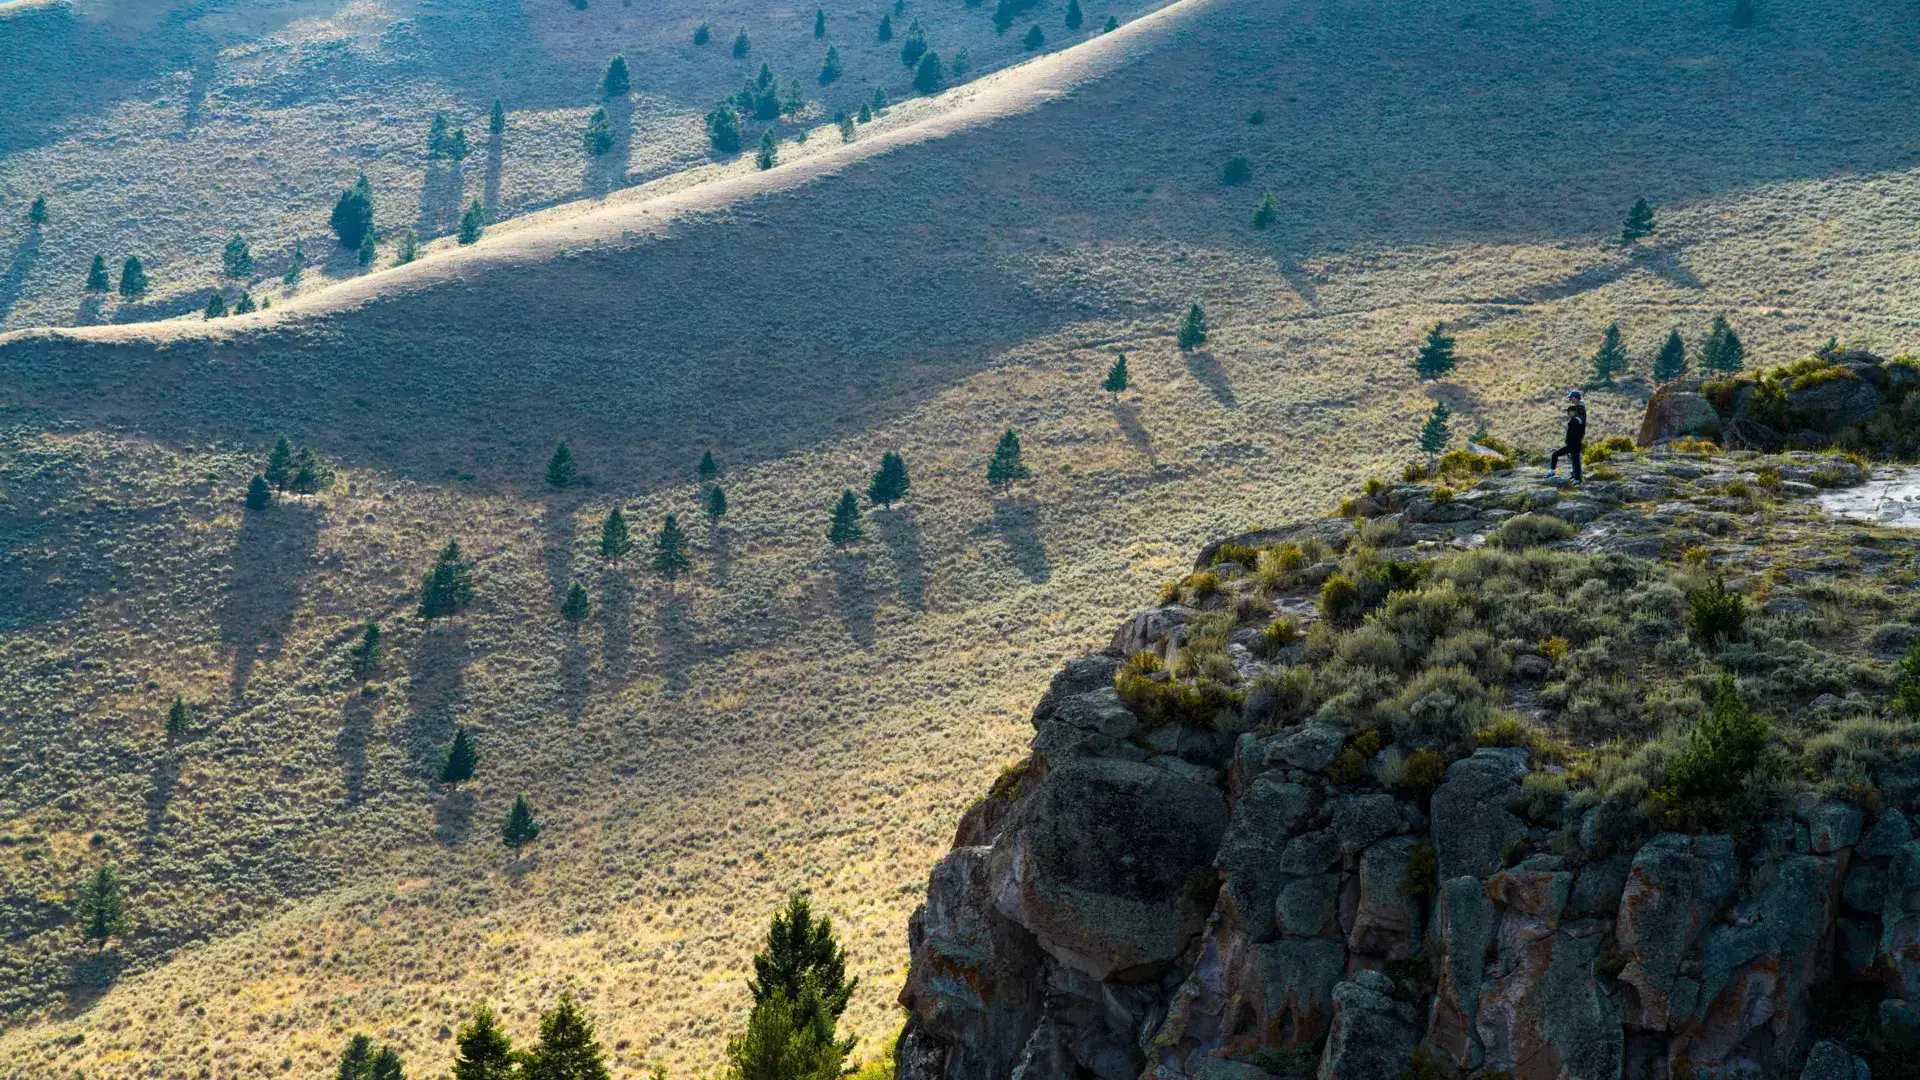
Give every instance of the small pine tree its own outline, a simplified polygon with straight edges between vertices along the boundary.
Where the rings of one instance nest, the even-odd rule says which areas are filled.
[[[1017,0],[999,0],[994,13],[993,22],[997,34],[1004,35],[1005,31],[1010,28],[1021,9],[1017,6]]]
[[[604,1061],[604,1053],[595,1036],[595,1025],[570,992],[561,994],[554,1008],[541,1016],[539,1042],[523,1056],[521,1063],[521,1080],[611,1080]]]
[[[718,485],[714,485],[708,488],[703,499],[703,508],[711,523],[716,524],[727,513],[728,505],[724,490]]]
[[[757,1006],[777,996],[796,1001],[809,987],[820,994],[819,1003],[831,1021],[840,1018],[859,982],[846,977],[846,953],[837,943],[830,918],[814,916],[805,893],[790,893],[785,909],[773,915],[763,949],[752,957],[755,976],[748,986]]]
[[[600,84],[600,89],[604,98],[611,99],[622,97],[631,91],[631,79],[628,65],[623,55],[617,54],[611,58]]]
[[[290,488],[294,474],[295,450],[289,439],[283,434],[278,437],[269,455],[263,474],[268,483],[272,484],[276,490],[285,491]]]
[[[263,476],[257,474],[250,480],[245,498],[246,509],[257,511],[263,511],[271,507],[272,501],[272,490]]]
[[[924,32],[917,19],[911,22],[901,50],[902,65],[913,69],[927,50]]]
[[[456,129],[448,141],[447,146],[447,156],[457,165],[462,162],[471,152],[469,141],[464,128]]]
[[[709,43],[711,36],[710,26],[703,22],[696,27],[692,36],[694,46],[703,46]]]
[[[143,295],[149,287],[149,282],[140,259],[136,256],[130,256],[123,262],[119,287],[121,297],[130,299]]]
[[[1715,373],[1736,373],[1744,368],[1744,346],[1724,315],[1716,315],[1702,349],[1702,364],[1707,371]]]
[[[863,124],[871,122],[873,118],[873,114],[868,104],[863,102],[857,114],[857,123]]]
[[[330,217],[330,225],[341,247],[351,250],[360,249],[373,228],[372,187],[365,175],[361,174],[353,186],[343,190]]]
[[[1110,368],[1101,386],[1112,395],[1113,402],[1117,405],[1118,394],[1126,391],[1130,384],[1126,355],[1122,352]]]
[[[833,1024],[826,1018],[817,989],[806,987],[797,1000],[775,993],[753,1007],[743,1032],[728,1042],[726,1080],[828,1080],[851,1075],[845,1061],[852,1042],[835,1040]]]
[[[894,0],[893,13],[896,17],[905,14],[905,0]]]
[[[720,466],[710,449],[704,451],[696,467],[697,476],[702,483],[710,483],[716,479],[720,473]]]
[[[111,937],[127,934],[131,928],[126,891],[123,881],[111,865],[103,865],[82,881],[76,891],[74,915],[84,937],[103,948]]]
[[[1031,25],[1022,42],[1024,49],[1032,51],[1042,48],[1045,44],[1044,33],[1037,24]]]
[[[1010,491],[1017,482],[1031,478],[1031,473],[1024,461],[1020,442],[1013,429],[1008,428],[1001,437],[987,469],[987,481],[994,490],[1003,493]]]
[[[184,701],[183,696],[177,695],[170,707],[164,725],[165,732],[170,740],[177,740],[187,735],[190,725],[190,712]]]
[[[1191,350],[1206,342],[1208,338],[1208,333],[1204,311],[1201,304],[1196,301],[1192,305],[1177,334],[1177,346],[1182,350]]]
[[[476,243],[483,233],[485,222],[485,213],[480,201],[476,198],[471,203],[468,209],[464,212],[460,221],[457,237],[457,243],[464,246]]]
[[[588,156],[599,157],[609,153],[613,148],[615,140],[610,120],[605,108],[596,108],[592,114],[583,135],[583,147]]]
[[[739,30],[732,46],[732,55],[737,59],[746,57],[750,50],[750,40],[743,25]]]
[[[376,620],[368,620],[365,624],[360,639],[348,651],[350,672],[357,678],[366,678],[379,669],[382,658],[381,628]]]
[[[1264,110],[1256,108],[1248,117],[1247,124],[1254,126],[1259,126],[1264,124],[1266,119]]]
[[[963,47],[956,51],[951,61],[948,65],[948,70],[954,79],[959,79],[963,77],[971,70],[970,54],[967,48]]]
[[[668,514],[655,540],[652,567],[655,572],[669,582],[676,581],[679,576],[690,570],[691,560],[687,553],[688,538],[674,515]]]
[[[927,51],[921,56],[913,78],[913,87],[923,95],[930,95],[940,92],[945,87],[945,74],[939,53],[933,51]]]
[[[891,15],[883,15],[877,29],[877,41],[884,43],[889,41],[893,38],[892,20]]]
[[[617,563],[631,551],[633,545],[626,522],[620,509],[617,505],[608,514],[603,524],[600,548],[601,555],[613,562]]]
[[[459,726],[445,757],[441,774],[441,782],[456,787],[461,783],[473,777],[478,760],[478,755],[464,726]]]
[[[832,510],[830,527],[828,538],[834,545],[842,547],[860,540],[864,534],[859,522],[860,512],[857,500],[851,490],[845,490]]]
[[[837,47],[830,45],[824,57],[819,71],[818,80],[821,86],[829,85],[840,77],[842,69]]]
[[[577,469],[574,457],[565,439],[561,439],[557,441],[546,468],[545,474],[546,482],[554,488],[564,488],[577,482]]]
[[[1684,805],[1724,802],[1740,795],[1750,777],[1766,760],[1770,738],[1770,724],[1750,711],[1732,675],[1723,675],[1709,715],[1701,719],[1690,732],[1687,747],[1670,766],[1669,775],[1677,801]]]
[[[535,821],[530,807],[524,795],[518,795],[503,825],[501,833],[504,844],[517,855],[522,848],[536,838],[541,830],[540,824]]]
[[[489,119],[489,134],[495,136],[501,136],[507,128],[507,117],[502,102],[497,98],[492,107]]]
[[[1684,376],[1688,369],[1685,347],[1679,331],[1675,327],[1670,333],[1652,363],[1652,377],[1658,383],[1670,382]]]
[[[730,104],[722,103],[714,108],[706,117],[706,124],[710,142],[716,152],[730,154],[738,152],[741,145],[741,122],[738,114]]]
[[[560,605],[559,612],[563,620],[571,624],[577,624],[586,618],[590,610],[590,601],[586,590],[580,583],[574,582]]]
[[[397,1052],[390,1046],[382,1045],[372,1061],[370,1075],[370,1080],[405,1080],[403,1062]]]
[[[251,313],[256,310],[256,304],[250,293],[243,290],[232,310],[233,314],[240,315]]]
[[[910,486],[910,480],[902,457],[894,452],[884,452],[878,469],[871,479],[867,495],[869,502],[890,509],[893,503],[904,498]]]
[[[35,197],[30,206],[27,217],[29,224],[36,227],[48,223],[49,215],[47,204],[44,195]]]
[[[330,486],[332,479],[331,469],[309,446],[301,445],[295,454],[291,467],[288,488],[296,493],[311,494]]]
[[[843,143],[852,141],[855,134],[855,120],[843,111],[837,111],[834,118],[834,122],[841,136]]]
[[[375,1052],[372,1040],[364,1034],[352,1035],[338,1062],[335,1080],[372,1080]]]
[[[203,312],[204,318],[210,320],[227,316],[228,312],[223,296],[216,290],[211,296]]]
[[[772,130],[765,131],[755,158],[756,166],[763,171],[772,169],[778,162],[778,145]]]
[[[1071,31],[1076,31],[1083,25],[1083,14],[1079,0],[1069,0],[1065,15],[1065,27]]]
[[[456,1056],[452,1065],[453,1080],[517,1080],[519,1068],[509,1035],[500,1024],[498,1017],[491,1008],[483,1004],[476,1009],[470,1021],[462,1027],[456,1036]]]
[[[1231,186],[1235,186],[1248,182],[1252,177],[1250,164],[1245,157],[1236,156],[1228,160],[1222,169],[1222,183]]]
[[[100,255],[95,255],[84,284],[85,291],[97,293],[109,291],[110,281],[104,256]]]
[[[396,264],[403,265],[416,260],[419,254],[419,247],[417,235],[410,228],[401,235],[396,252]],[[465,215],[461,222],[463,230],[466,223]]]
[[[1110,15],[1108,19],[1102,28],[1102,33],[1108,33],[1118,29],[1119,24],[1116,16]]]
[[[1623,244],[1630,245],[1655,231],[1656,225],[1653,211],[1646,199],[1643,197],[1638,199],[1627,212],[1623,220],[1621,235]]]
[[[306,264],[306,259],[301,239],[296,237],[290,254],[289,267],[282,279],[283,283],[289,286],[295,285],[299,281]]]
[[[827,21],[823,9],[817,9],[814,24],[813,33],[814,39],[824,39],[827,28]]]
[[[450,541],[424,578],[421,587],[418,614],[428,621],[454,614],[470,605],[474,597],[471,569],[462,559],[457,541]]]
[[[1416,354],[1415,365],[1416,371],[1421,378],[1434,379],[1453,372],[1458,364],[1454,351],[1455,339],[1444,333],[1444,323],[1436,322],[1430,329],[1424,342]]]
[[[448,135],[448,121],[445,113],[436,113],[432,118],[426,142],[429,159],[438,159],[446,155]]]
[[[1443,402],[1437,402],[1422,428],[1418,441],[1419,448],[1429,455],[1430,463],[1445,451],[1453,438],[1449,425],[1451,412]]]
[[[1620,329],[1616,323],[1609,325],[1603,335],[1603,340],[1593,359],[1593,383],[1600,385],[1613,385],[1616,376],[1625,372],[1629,361],[1627,352],[1622,342]]]
[[[888,96],[883,88],[876,87],[871,97],[871,103],[874,114],[879,115],[883,114],[888,105]]]
[[[1267,192],[1258,206],[1253,219],[1253,225],[1258,230],[1265,230],[1277,222],[1278,215],[1277,204],[1273,193]]]
[[[370,227],[363,237],[357,253],[358,263],[363,267],[372,265],[377,255],[377,233]]]

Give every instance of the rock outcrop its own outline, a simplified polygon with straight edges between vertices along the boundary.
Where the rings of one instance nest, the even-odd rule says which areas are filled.
[[[1677,438],[1701,438],[1734,447],[1773,451],[1789,448],[1809,449],[1829,446],[1844,435],[1855,445],[1873,445],[1887,453],[1910,454],[1914,449],[1914,423],[1920,402],[1911,392],[1920,385],[1920,365],[1905,357],[1888,360],[1861,350],[1844,350],[1820,355],[1769,371],[1744,372],[1715,379],[1681,381],[1662,388],[1649,403],[1639,437],[1640,445],[1653,445]]]

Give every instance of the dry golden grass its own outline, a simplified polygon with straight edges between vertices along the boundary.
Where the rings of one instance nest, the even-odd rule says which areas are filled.
[[[21,1077],[157,1067],[159,1076],[317,1075],[351,1029],[396,1043],[417,1076],[444,1069],[460,1011],[493,1000],[522,1038],[560,984],[582,988],[626,1076],[657,1060],[683,1074],[710,1067],[743,1015],[746,959],[783,891],[806,886],[835,917],[863,981],[846,1026],[872,1043],[894,1031],[906,918],[960,811],[1025,744],[1025,713],[1060,657],[1095,644],[1213,535],[1316,513],[1364,475],[1397,473],[1433,394],[1519,443],[1543,447],[1605,324],[1618,318],[1640,365],[1674,322],[1695,341],[1713,311],[1731,312],[1757,363],[1792,359],[1832,333],[1891,350],[1909,343],[1915,258],[1903,238],[1920,190],[1905,161],[1914,66],[1889,59],[1871,98],[1854,94],[1855,49],[1910,50],[1900,17],[1863,5],[1783,5],[1751,41],[1690,16],[1590,11],[1394,16],[1383,8],[1187,1],[1060,97],[759,190],[628,241],[575,211],[537,259],[473,251],[353,305],[317,301],[298,318],[183,333],[1,339],[0,592],[25,599],[0,621],[0,864],[6,884],[2,1059]],[[621,583],[593,554],[599,518],[617,500],[641,526],[680,512],[700,545],[692,584]],[[280,429],[340,463],[334,491],[251,522],[238,508],[244,482]],[[102,859],[134,881],[140,932],[98,961],[59,914],[63,889]],[[891,448],[906,455],[915,491],[847,554],[826,547],[827,507]],[[429,632],[410,617],[410,588],[446,537],[478,557],[479,605]],[[470,793],[437,793],[425,775],[457,723],[478,729],[484,762]],[[344,677],[342,651],[367,616],[393,620],[390,664],[366,695]],[[995,436],[1020,429],[1037,479],[1012,500],[990,499],[981,475]],[[1464,360],[1458,379],[1422,386],[1407,363],[1427,324],[1455,326]],[[549,824],[526,866],[507,866],[496,824],[522,790]],[[691,463],[713,445],[733,509],[720,536],[698,523]],[[1631,257],[1604,240],[1641,189],[1661,207],[1659,247]],[[564,434],[596,482],[558,495],[539,483],[547,449]],[[194,701],[203,731],[169,755],[157,727],[174,692]],[[1170,338],[1179,311],[1198,296],[1215,328],[1205,349],[1181,355]],[[1632,392],[1595,395],[1595,432],[1630,430],[1640,407]],[[596,607],[576,641],[554,615],[557,594],[577,578]],[[1115,407],[1097,384],[1118,350],[1138,383]],[[1248,223],[1263,188],[1283,201],[1283,225],[1259,234]],[[1254,159],[1254,184],[1222,188],[1218,168],[1235,152]],[[1609,60],[1567,64],[1569,40]]]

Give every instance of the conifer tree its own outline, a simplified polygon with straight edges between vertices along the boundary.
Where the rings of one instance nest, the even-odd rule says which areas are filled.
[[[1083,15],[1079,0],[1069,0],[1065,15],[1065,26],[1070,30],[1077,30],[1083,25]]]
[[[1222,182],[1227,185],[1234,186],[1245,183],[1252,178],[1252,174],[1250,164],[1244,156],[1237,156],[1228,160],[1223,167],[1222,174]]]
[[[956,51],[952,59],[947,66],[950,74],[956,79],[964,77],[971,68],[970,56],[967,47],[962,47]]]
[[[371,265],[377,256],[377,232],[370,227],[364,234],[357,253],[358,263],[363,267]]]
[[[373,209],[371,184],[362,173],[353,185],[342,192],[330,217],[330,225],[342,247],[351,250],[361,249],[366,239],[373,231]]]
[[[1117,29],[1119,24],[1116,16],[1111,14],[1102,28],[1102,34],[1107,33]]]
[[[710,41],[711,31],[709,25],[703,22],[696,27],[692,36],[693,45],[704,46]]]
[[[560,995],[554,1009],[542,1015],[538,1043],[524,1055],[521,1064],[521,1080],[611,1080],[604,1061],[604,1053],[595,1036],[595,1025],[569,990]]]
[[[842,72],[841,63],[836,46],[830,45],[822,62],[818,76],[819,83],[823,86],[830,84],[839,78]]]
[[[27,217],[30,224],[34,226],[44,225],[49,219],[49,214],[44,194],[35,197],[30,206]]]
[[[142,295],[147,291],[149,283],[140,259],[136,256],[129,256],[123,264],[119,288],[120,295],[124,298],[135,298]]]
[[[263,476],[257,474],[250,480],[245,500],[245,505],[248,510],[263,511],[271,507],[272,501],[272,492],[270,487]]]
[[[1665,383],[1681,378],[1686,374],[1688,367],[1684,343],[1676,327],[1672,330],[1653,361],[1652,376],[1657,383]]]
[[[1416,371],[1421,378],[1432,379],[1451,373],[1458,363],[1454,353],[1455,339],[1444,334],[1444,323],[1436,322],[1430,329],[1425,341],[1418,351],[1415,360]]]
[[[285,435],[281,433],[269,454],[263,474],[268,483],[272,484],[276,490],[286,491],[291,485],[294,474],[295,451],[293,446]]]
[[[917,19],[912,21],[902,47],[901,54],[903,65],[909,68],[915,67],[927,50],[924,32]]]
[[[1012,428],[1008,428],[1001,437],[987,469],[987,481],[994,490],[1003,493],[1010,491],[1017,482],[1031,478],[1031,473],[1023,459],[1021,443]]]
[[[436,562],[423,579],[418,614],[427,621],[454,614],[470,605],[474,597],[471,569],[462,559],[457,541],[450,541],[437,558]]]
[[[504,844],[517,855],[521,848],[538,837],[541,827],[534,818],[530,807],[524,795],[518,795],[503,825],[501,834]]]
[[[809,986],[819,991],[819,1002],[829,1019],[837,1021],[847,1006],[859,980],[846,978],[846,954],[836,941],[830,917],[814,917],[808,898],[798,891],[791,893],[784,909],[773,914],[763,949],[753,956],[754,978],[748,986],[757,1006],[777,995],[796,1001]]]
[[[427,151],[430,159],[438,159],[444,157],[447,149],[448,133],[448,121],[445,113],[436,113],[431,120],[427,141]]]
[[[85,292],[107,292],[110,287],[110,282],[105,261],[103,255],[95,255],[84,284]]]
[[[1125,353],[1119,355],[1109,370],[1101,386],[1112,395],[1113,401],[1117,404],[1118,394],[1127,390],[1129,386],[1129,377]]]
[[[875,87],[871,99],[872,108],[875,115],[882,115],[888,104],[888,96],[883,88]]]
[[[703,508],[711,523],[716,525],[726,513],[728,508],[726,497],[722,488],[717,484],[708,488],[703,499]]]
[[[741,144],[741,125],[739,115],[731,105],[723,102],[715,107],[706,117],[706,124],[711,145],[718,153],[729,154],[738,152]]]
[[[373,619],[365,623],[360,640],[350,647],[348,654],[350,671],[357,678],[366,678],[380,667],[382,656],[381,631],[379,623]]]
[[[891,41],[893,34],[891,15],[883,15],[877,29],[877,40],[883,43]]]
[[[721,469],[710,449],[704,451],[696,467],[697,476],[702,483],[712,483],[720,473]]]
[[[814,23],[813,36],[817,39],[821,39],[825,38],[827,26],[826,17],[823,9],[817,9]]]
[[[831,543],[840,547],[859,541],[863,535],[863,530],[859,523],[860,512],[857,500],[850,490],[844,490],[832,511],[828,537]]]
[[[502,135],[506,129],[507,123],[506,113],[502,102],[497,99],[493,104],[489,119],[489,133],[494,136]]]
[[[403,233],[400,239],[396,253],[396,264],[403,265],[416,260],[419,253],[418,239],[413,230],[409,229]],[[463,231],[466,222],[463,215],[462,225]]]
[[[455,786],[473,777],[478,760],[478,756],[465,726],[459,726],[446,754],[440,779],[442,783]]]
[[[903,459],[896,453],[884,452],[878,469],[871,479],[867,495],[869,502],[890,509],[893,503],[904,498],[910,486],[910,481]]]
[[[297,450],[293,460],[288,487],[296,493],[311,494],[330,486],[332,481],[332,471],[320,456],[308,446],[302,445]]]
[[[483,1004],[475,1010],[470,1021],[462,1026],[456,1037],[456,1056],[451,1068],[454,1080],[518,1080],[518,1064],[508,1033],[501,1027],[498,1017],[490,1007]]]
[[[1258,206],[1253,219],[1254,227],[1258,230],[1265,230],[1277,222],[1278,214],[1277,204],[1273,192],[1267,192]]]
[[[306,261],[302,242],[300,238],[296,237],[290,254],[289,267],[282,279],[283,283],[290,286],[298,282],[304,269]]]
[[[485,218],[484,208],[476,197],[463,214],[459,224],[457,243],[464,246],[473,244],[480,238],[484,230]]]
[[[564,437],[557,441],[546,468],[545,475],[546,483],[555,488],[566,488],[577,481],[577,469],[574,457]]]
[[[863,102],[857,114],[857,123],[863,124],[871,122],[873,118],[873,114],[868,104]]]
[[[447,156],[457,165],[462,162],[471,152],[468,138],[464,128],[455,130],[447,144]]]
[[[589,613],[590,604],[587,592],[579,582],[574,582],[560,605],[559,611],[562,619],[571,624],[577,624],[585,619]]]
[[[896,16],[903,15],[905,11],[905,0],[894,0],[893,13]]]
[[[778,147],[772,131],[768,130],[763,135],[755,160],[757,166],[761,171],[769,170],[777,164],[778,158]]]
[[[1593,383],[1600,385],[1613,385],[1616,375],[1626,372],[1629,358],[1621,339],[1621,334],[1618,323],[1609,325],[1603,335],[1603,340],[1593,359]]]
[[[1744,346],[1724,315],[1716,315],[1702,349],[1702,365],[1709,373],[1736,373],[1744,367]]]
[[[652,567],[655,572],[671,583],[691,569],[691,560],[687,553],[688,539],[674,515],[668,514],[655,540]]]
[[[993,18],[993,23],[997,34],[1004,35],[1005,31],[1010,28],[1021,9],[1015,0],[998,0]]]
[[[1623,219],[1621,234],[1623,244],[1631,245],[1638,240],[1653,233],[1656,227],[1654,213],[1646,198],[1638,198]]]
[[[243,290],[232,310],[233,314],[240,315],[251,313],[256,310],[255,302],[248,291]]]
[[[405,1080],[402,1060],[392,1046],[382,1045],[372,1060],[370,1074],[371,1080]]]
[[[372,1040],[364,1034],[352,1035],[339,1060],[334,1080],[372,1080],[375,1052]]]
[[[170,740],[176,740],[184,737],[190,728],[190,714],[182,696],[176,695],[175,700],[170,707],[165,722],[165,731]]]
[[[754,956],[755,979],[748,984],[755,1003],[744,1033],[729,1042],[729,1080],[830,1080],[844,1074],[844,1060],[854,1040],[835,1040],[835,1028],[856,983],[845,978],[845,955],[833,938],[829,920],[813,918],[804,896],[795,893],[784,912],[775,914],[764,951]]]
[[[610,119],[604,107],[595,109],[583,134],[583,148],[589,156],[598,157],[609,153],[613,148],[615,142]]]
[[[211,296],[203,312],[204,318],[208,320],[225,317],[228,313],[224,297],[216,290]]]
[[[1204,311],[1200,303],[1196,301],[1192,304],[1184,321],[1177,334],[1177,346],[1182,350],[1191,350],[1206,342],[1208,335]]]
[[[628,65],[623,55],[616,54],[611,59],[601,81],[600,88],[603,98],[610,99],[622,97],[631,91],[631,79]]]
[[[619,507],[615,506],[608,514],[603,524],[600,548],[601,555],[613,562],[617,563],[631,551],[633,545],[627,524]]]
[[[739,30],[732,46],[732,54],[736,59],[746,57],[750,49],[750,40],[743,25]]]
[[[1423,426],[1418,442],[1419,448],[1429,455],[1430,463],[1446,450],[1452,438],[1452,433],[1448,425],[1451,417],[1451,412],[1444,403],[1436,401],[1434,408]]]
[[[913,86],[919,92],[925,95],[932,95],[942,90],[945,85],[945,74],[939,53],[927,50],[921,57],[913,78]]]
[[[1045,43],[1044,33],[1037,23],[1031,25],[1022,42],[1024,48],[1029,51],[1037,50],[1043,47]]]
[[[74,915],[84,937],[102,948],[111,937],[127,934],[131,928],[125,886],[116,870],[111,865],[101,865],[77,887]]]

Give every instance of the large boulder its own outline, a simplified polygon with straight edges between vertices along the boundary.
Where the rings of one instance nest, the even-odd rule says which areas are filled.
[[[1720,835],[1693,837],[1668,832],[1649,840],[1636,854],[1623,890],[1617,922],[1618,950],[1628,960],[1618,979],[1634,991],[1625,1018],[1633,1026],[1654,1031],[1666,1031],[1671,1013],[1691,1011],[1698,985],[1679,976],[1683,957],[1693,949],[1708,918],[1732,897],[1741,873],[1730,838]]]
[[[1309,821],[1315,809],[1314,793],[1301,785],[1262,779],[1255,781],[1236,805],[1214,864],[1226,874],[1222,894],[1230,914],[1253,941],[1269,940],[1274,934],[1274,908],[1281,881],[1280,858],[1287,841]]]
[[[1828,1040],[1817,1043],[1810,1049],[1800,1076],[1800,1080],[1871,1080],[1871,1073],[1866,1063],[1853,1055],[1839,1043]]]
[[[1525,835],[1525,824],[1507,809],[1528,770],[1525,749],[1483,749],[1449,767],[1445,781],[1436,789],[1431,800],[1432,832],[1440,881],[1464,875],[1483,879],[1500,869],[1509,844]]]
[[[1603,924],[1592,922],[1562,928],[1551,920],[1515,909],[1504,915],[1499,932],[1500,954],[1496,964],[1497,981],[1489,982],[1479,1001],[1476,1025],[1488,1067],[1504,1069],[1517,1080],[1620,1080],[1625,1054],[1625,1036],[1608,994],[1594,970],[1604,941]]]
[[[1411,1055],[1416,1036],[1413,1006],[1392,999],[1393,981],[1379,972],[1362,970],[1337,985],[1332,992],[1333,1012],[1326,1045],[1317,1076],[1319,1080],[1398,1080]]]
[[[1710,401],[1695,391],[1669,387],[1660,391],[1649,401],[1638,438],[1639,445],[1648,446],[1664,440],[1685,437],[1696,437],[1718,433],[1722,421]]]
[[[1908,1001],[1920,1001],[1920,839],[1900,845],[1896,850],[1886,873],[1882,914],[1882,932],[1877,962],[1890,974],[1888,996]]]
[[[1034,752],[1052,767],[1076,757],[1109,755],[1117,751],[1121,743],[1140,728],[1139,720],[1124,704],[1113,687],[1110,685],[1065,698],[1043,715],[1036,713],[1036,734],[1031,745]]]
[[[1032,932],[1045,950],[1061,962],[1096,979],[1150,977],[1165,969],[1199,930],[1212,904],[1213,858],[1228,824],[1229,810],[1221,792],[1139,762],[1079,757],[1054,769],[1008,823],[991,859],[993,900],[1000,911]]]
[[[1439,982],[1429,1010],[1428,1041],[1462,1069],[1479,1068],[1485,1056],[1474,1029],[1479,994],[1486,965],[1486,953],[1495,929],[1495,905],[1480,881],[1464,875],[1442,883],[1438,900],[1438,941],[1441,951]]]
[[[1319,939],[1285,939],[1257,947],[1252,984],[1246,990],[1259,1004],[1252,1028],[1262,1045],[1291,1049],[1312,1044],[1327,1031],[1333,1012],[1333,994],[1345,971],[1346,955],[1338,941]]]
[[[1849,424],[1865,421],[1880,409],[1884,402],[1883,395],[1868,381],[1853,374],[1850,369],[1841,368],[1849,372],[1846,377],[1832,379],[1811,387],[1787,392],[1787,401],[1795,417],[1809,427],[1822,432],[1833,432]]]
[[[1390,962],[1407,959],[1417,948],[1420,940],[1421,904],[1409,892],[1408,860],[1417,840],[1410,836],[1394,836],[1376,843],[1366,849],[1360,860],[1359,897],[1347,938],[1349,949],[1356,953],[1379,956]]]

